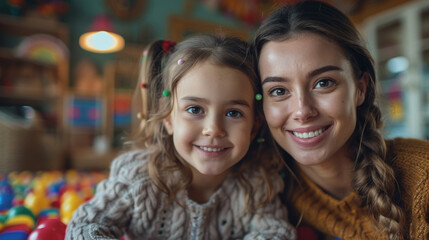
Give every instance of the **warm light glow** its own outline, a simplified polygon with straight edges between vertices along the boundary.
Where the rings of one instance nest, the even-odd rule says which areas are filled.
[[[92,52],[103,53],[110,53],[118,51],[124,48],[124,39],[119,35],[111,32],[101,31],[95,32],[88,32],[80,36],[79,42],[80,46],[84,49]]]

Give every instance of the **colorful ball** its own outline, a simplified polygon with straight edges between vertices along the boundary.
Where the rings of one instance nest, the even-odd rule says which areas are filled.
[[[32,210],[35,215],[38,215],[42,209],[46,208],[50,206],[50,203],[46,196],[41,192],[33,192],[31,193],[30,193],[26,196],[24,201],[24,205],[31,210]]]

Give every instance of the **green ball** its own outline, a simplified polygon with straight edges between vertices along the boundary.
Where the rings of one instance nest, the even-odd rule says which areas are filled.
[[[10,219],[17,216],[21,215],[25,215],[29,216],[34,219],[35,222],[37,220],[32,211],[28,208],[22,205],[20,205],[18,206],[12,207],[8,212],[8,219]]]

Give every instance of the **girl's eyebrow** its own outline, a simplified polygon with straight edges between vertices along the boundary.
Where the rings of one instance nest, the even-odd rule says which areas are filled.
[[[207,99],[191,96],[184,96],[186,97],[182,97],[180,100],[188,101],[199,102],[208,102],[208,100],[205,100]]]
[[[343,69],[337,66],[332,65],[328,65],[314,70],[310,72],[307,76],[309,78],[311,78],[325,72],[332,71],[343,71]],[[289,81],[287,78],[274,76],[271,76],[266,78],[262,81],[262,85],[266,84],[264,83],[275,82],[287,82]]]
[[[203,98],[201,98],[193,96],[186,96],[184,97],[183,97],[179,100],[188,101],[197,102],[208,103],[209,101],[207,99]],[[241,105],[250,108],[250,104],[247,101],[239,99],[237,100],[232,100],[228,102],[229,104],[234,105]]]

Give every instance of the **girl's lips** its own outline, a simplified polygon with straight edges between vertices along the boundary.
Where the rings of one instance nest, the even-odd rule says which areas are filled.
[[[211,157],[216,157],[220,156],[230,149],[230,147],[223,147],[216,145],[217,146],[209,145],[204,146],[200,145],[194,145],[197,149],[201,151],[204,155]]]
[[[299,145],[303,147],[310,147],[314,146],[323,140],[325,136],[329,133],[332,128],[330,127],[333,125],[328,125],[330,126],[311,128],[303,128],[291,130],[286,131],[290,134],[290,135],[292,139],[293,140]]]
[[[225,149],[226,148],[218,147],[211,147],[199,146],[199,148],[205,151],[212,152],[219,152]]]

